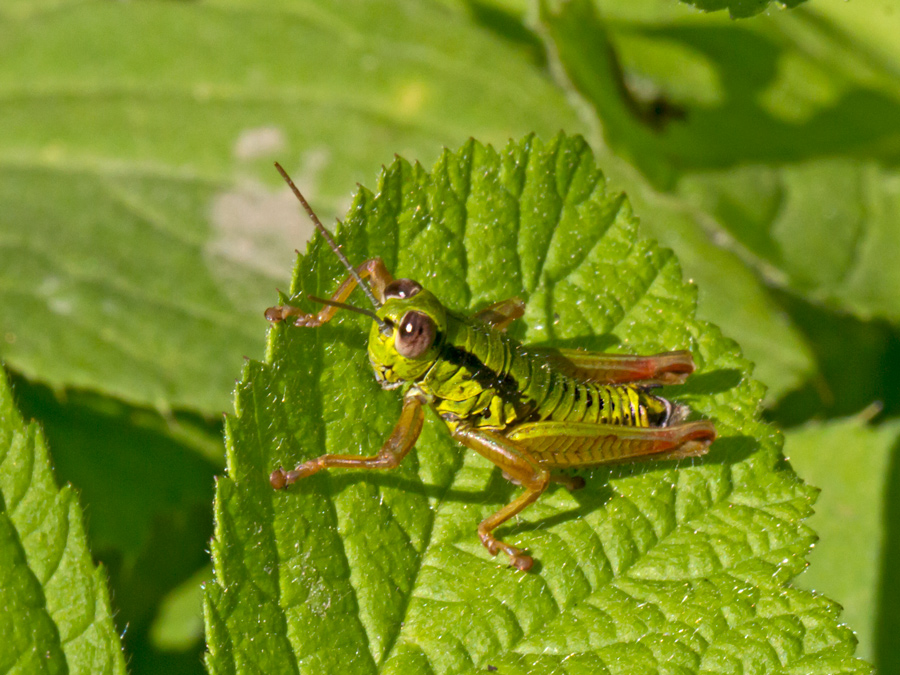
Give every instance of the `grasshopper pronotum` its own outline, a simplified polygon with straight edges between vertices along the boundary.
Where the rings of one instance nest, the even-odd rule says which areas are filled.
[[[296,326],[317,327],[331,320],[339,308],[368,315],[372,320],[367,352],[376,377],[383,389],[403,389],[403,407],[398,422],[377,456],[324,455],[301,464],[292,470],[274,469],[269,480],[277,490],[323,469],[335,467],[386,469],[395,468],[414,445],[424,424],[423,406],[431,406],[447,426],[452,437],[500,467],[505,477],[524,488],[522,494],[478,525],[479,538],[491,554],[506,552],[512,565],[523,572],[531,568],[534,559],[521,550],[494,537],[493,530],[537,500],[552,480],[573,490],[585,485],[582,478],[553,475],[550,470],[585,467],[644,458],[667,459],[704,455],[717,433],[710,421],[684,422],[688,409],[649,392],[653,385],[682,383],[695,369],[691,353],[685,350],[645,356],[594,353],[577,350],[550,350],[526,346],[506,335],[506,328],[524,313],[524,304],[518,297],[501,301],[469,317],[447,310],[433,294],[411,279],[394,279],[378,257],[353,268],[284,170],[276,165],[318,229],[350,274],[329,300],[310,297],[326,307],[314,315],[288,305],[268,308],[266,318],[276,323],[290,318]],[[374,312],[345,304],[357,285],[366,293],[375,308]]]

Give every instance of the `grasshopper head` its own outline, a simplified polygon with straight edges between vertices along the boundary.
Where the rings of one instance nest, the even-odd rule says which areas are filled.
[[[373,323],[369,338],[368,349],[369,357],[377,379],[383,388],[391,389],[422,376],[433,364],[438,354],[440,343],[446,331],[446,311],[438,299],[416,282],[408,279],[399,279],[388,285],[384,290],[385,303],[376,311],[381,323]]]

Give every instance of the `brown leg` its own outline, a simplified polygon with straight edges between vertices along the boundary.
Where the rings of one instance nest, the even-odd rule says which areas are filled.
[[[607,384],[638,382],[649,384],[661,384],[670,385],[683,383],[696,368],[691,353],[685,349],[648,356],[610,354],[569,349],[538,349],[563,372],[575,378]]]
[[[270,474],[270,483],[274,489],[281,489],[300,479],[314,474],[323,469],[335,467],[373,469],[390,469],[396,467],[414,445],[421,431],[424,418],[422,404],[417,398],[409,397],[404,399],[402,411],[394,430],[377,455],[368,457],[349,455],[324,455],[301,464],[291,471],[285,471],[280,467]]]
[[[317,327],[331,320],[339,308],[332,306],[326,306],[316,314],[306,314],[300,308],[288,305],[268,308],[265,313],[266,319],[273,322],[279,322],[291,317],[296,317],[294,324],[298,326],[309,327]],[[372,258],[361,264],[356,270],[361,278],[370,280],[373,293],[380,302],[384,302],[384,289],[394,279],[380,258]],[[331,298],[332,301],[345,302],[356,287],[357,283],[353,276],[349,276],[340,286]]]
[[[466,446],[476,451],[501,468],[508,479],[526,488],[524,493],[491,516],[482,521],[478,527],[479,538],[491,554],[495,555],[502,550],[510,557],[510,564],[523,572],[533,567],[533,559],[518,548],[504,543],[491,534],[494,529],[520,512],[535,501],[545,490],[551,479],[549,471],[539,465],[524,449],[496,433],[461,425],[453,431],[453,437]]]
[[[522,424],[507,432],[509,440],[530,454],[533,459],[550,468],[588,467],[615,462],[674,459],[699,456],[705,453],[717,435],[712,422],[704,420],[659,428],[630,427],[618,425],[569,422],[542,422]]]

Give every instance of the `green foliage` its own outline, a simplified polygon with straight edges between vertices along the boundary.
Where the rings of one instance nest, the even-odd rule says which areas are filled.
[[[1,129],[0,200],[4,238],[0,253],[0,321],[5,333],[4,357],[16,370],[52,385],[94,389],[162,410],[178,407],[217,413],[228,409],[237,358],[260,355],[261,312],[300,238],[296,224],[301,219],[290,197],[277,199],[254,180],[232,178],[250,172],[273,183],[270,155],[302,153],[299,176],[317,181],[316,201],[333,209],[351,186],[396,151],[412,146],[436,152],[444,139],[473,136],[502,143],[509,135],[583,128],[559,91],[510,50],[442,12],[411,2],[405,17],[383,16],[376,6],[342,14],[338,24],[267,4],[267,10],[188,3],[144,2],[127,5],[103,3],[72,4],[57,11],[7,18],[0,34],[0,82],[20,95],[0,108]],[[443,64],[441,78],[429,78],[420,68],[430,59]],[[285,58],[285,45],[302,45],[304,55]],[[506,112],[500,120],[481,104],[485,99]],[[362,62],[369,76],[348,89]],[[353,118],[334,116],[335,97]],[[175,58],[172,43],[192,43]],[[341,42],[341,60],[333,57],[336,41]],[[493,78],[478,74],[489,63]],[[342,137],[340,146],[322,141]]]
[[[14,406],[5,374],[0,371],[0,606],[4,607],[0,615],[0,669],[12,673],[125,673],[125,662],[112,617],[104,573],[92,563],[84,531],[82,510],[71,487],[57,488],[42,434],[35,423],[25,424]]]
[[[867,427],[863,419],[850,419],[800,428],[786,434],[785,453],[797,471],[822,489],[830,497],[818,505],[816,514],[807,522],[822,538],[810,555],[810,566],[797,581],[798,586],[809,589],[827,589],[848,603],[844,619],[856,629],[864,646],[864,658],[874,658],[876,643],[881,650],[882,672],[890,672],[900,666],[890,647],[896,633],[889,628],[897,626],[897,609],[883,608],[888,613],[884,628],[880,629],[873,613],[864,609],[879,604],[875,591],[885,553],[894,543],[895,535],[884,531],[884,523],[896,519],[896,512],[886,512],[887,492],[895,489],[897,469],[894,458],[900,443],[900,426],[895,422],[874,429]]]
[[[517,295],[527,300],[526,317],[516,331],[527,341],[559,345],[604,343],[609,350],[648,353],[690,345],[702,367],[690,384],[670,394],[716,422],[720,436],[708,460],[595,470],[584,493],[553,492],[524,514],[510,540],[530,549],[543,564],[538,574],[519,575],[488,555],[474,534],[478,522],[509,500],[512,491],[492,464],[454,445],[439,419],[429,419],[414,456],[390,475],[331,472],[307,479],[288,492],[274,492],[267,482],[270,470],[329,452],[373,453],[399,416],[398,396],[378,390],[365,355],[366,320],[353,316],[314,331],[281,325],[270,332],[267,363],[248,363],[236,397],[236,417],[227,420],[228,477],[218,481],[213,555],[217,583],[208,587],[209,665],[213,673],[290,670],[331,672],[452,673],[497,666],[505,672],[699,672],[722,669],[735,660],[751,671],[867,672],[866,666],[851,659],[854,640],[838,623],[835,604],[783,586],[801,570],[813,534],[799,522],[809,514],[813,493],[779,462],[780,436],[754,419],[761,391],[733,343],[693,316],[694,298],[672,254],[639,237],[627,200],[609,191],[583,140],[561,136],[546,146],[531,137],[499,152],[472,141],[456,153],[444,152],[431,175],[399,158],[382,173],[376,191],[360,190],[337,237],[351,261],[379,255],[398,276],[420,279],[453,309],[473,312],[495,299]],[[346,274],[319,237],[298,264],[292,296],[329,295]]]
[[[310,230],[270,164],[276,159],[288,166],[325,221],[347,211],[350,190],[398,153],[431,166],[443,147],[457,148],[471,136],[497,147],[532,132],[548,140],[561,129],[586,136],[613,192],[627,192],[643,233],[675,251],[686,278],[696,283],[699,315],[737,340],[766,386],[765,415],[805,442],[806,464],[788,447],[801,476],[822,487],[814,529],[822,533],[807,586],[844,604],[849,627],[860,630],[860,652],[887,673],[898,670],[897,505],[895,449],[888,440],[900,407],[898,140],[900,136],[900,16],[891,3],[812,0],[785,11],[776,3],[701,3],[730,11],[706,13],[674,1],[368,0],[364,2],[211,0],[110,3],[99,0],[8,0],[0,6],[0,346],[22,412],[43,424],[60,482],[71,481],[81,495],[92,553],[109,571],[115,617],[132,673],[200,673],[198,582],[208,577],[213,475],[223,466],[220,413],[228,409],[242,357],[263,355],[263,309],[276,301],[274,287],[288,283],[292,254]],[[846,557],[840,528],[851,511],[867,524],[853,529],[856,556]],[[396,411],[392,407],[354,448],[378,446]],[[514,282],[532,290],[536,268],[522,267]],[[514,532],[530,545],[544,529],[536,512],[538,527]],[[477,502],[461,502],[464,511],[490,508],[476,484]],[[496,504],[506,497],[499,479],[486,490]],[[471,513],[459,526],[459,541],[471,541]],[[422,260],[438,268],[446,252],[438,248]],[[447,298],[461,307],[498,298]],[[764,8],[760,14],[738,22],[728,18]],[[578,516],[592,513],[595,505],[578,505]],[[358,405],[385,400],[377,391]],[[354,341],[339,356],[358,355]]]
[[[691,4],[700,9],[708,12],[727,9],[731,18],[743,18],[755,15],[767,9],[770,5],[769,0],[686,0]],[[777,3],[785,8],[799,5],[803,0],[786,0],[782,2]]]
[[[182,413],[165,419],[149,411],[136,409],[110,398],[71,391],[63,402],[44,386],[35,385],[19,377],[13,380],[16,399],[23,416],[39,418],[52,453],[54,469],[60,479],[75,484],[86,507],[91,550],[105,564],[114,593],[115,619],[123,634],[133,673],[135,661],[146,672],[178,673],[180,664],[189,672],[199,662],[201,644],[196,626],[200,616],[199,581],[194,578],[198,568],[207,570],[203,578],[209,578],[207,549],[212,530],[210,511],[215,473],[221,470],[221,427]],[[183,617],[166,609],[193,578],[194,603]],[[165,621],[184,628],[179,649],[163,648],[173,640],[164,636],[173,630]],[[145,665],[152,654],[155,666]]]

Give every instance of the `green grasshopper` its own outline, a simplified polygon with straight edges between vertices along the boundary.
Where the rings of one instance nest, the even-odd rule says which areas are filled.
[[[535,502],[552,481],[574,490],[584,486],[582,478],[551,474],[552,469],[586,468],[613,462],[646,459],[672,459],[703,455],[717,435],[710,421],[685,422],[689,409],[649,393],[653,386],[683,383],[695,368],[690,351],[680,350],[647,357],[537,348],[521,344],[506,334],[507,327],[524,313],[524,303],[518,297],[500,301],[469,317],[447,310],[433,294],[411,279],[394,279],[379,257],[353,268],[280,164],[276,166],[349,274],[330,299],[309,298],[326,306],[314,315],[287,304],[267,309],[266,318],[275,323],[291,318],[295,326],[318,327],[330,321],[339,308],[363,314],[372,318],[367,355],[382,389],[403,389],[403,404],[398,422],[377,456],[324,455],[302,463],[293,470],[275,469],[269,478],[273,488],[280,489],[326,468],[395,469],[415,444],[424,423],[424,406],[430,406],[445,423],[452,437],[500,467],[505,478],[525,488],[523,493],[477,526],[480,540],[492,555],[505,551],[513,567],[526,572],[534,563],[527,553],[494,537],[493,530]],[[346,301],[357,286],[368,296],[376,311],[349,306]]]

